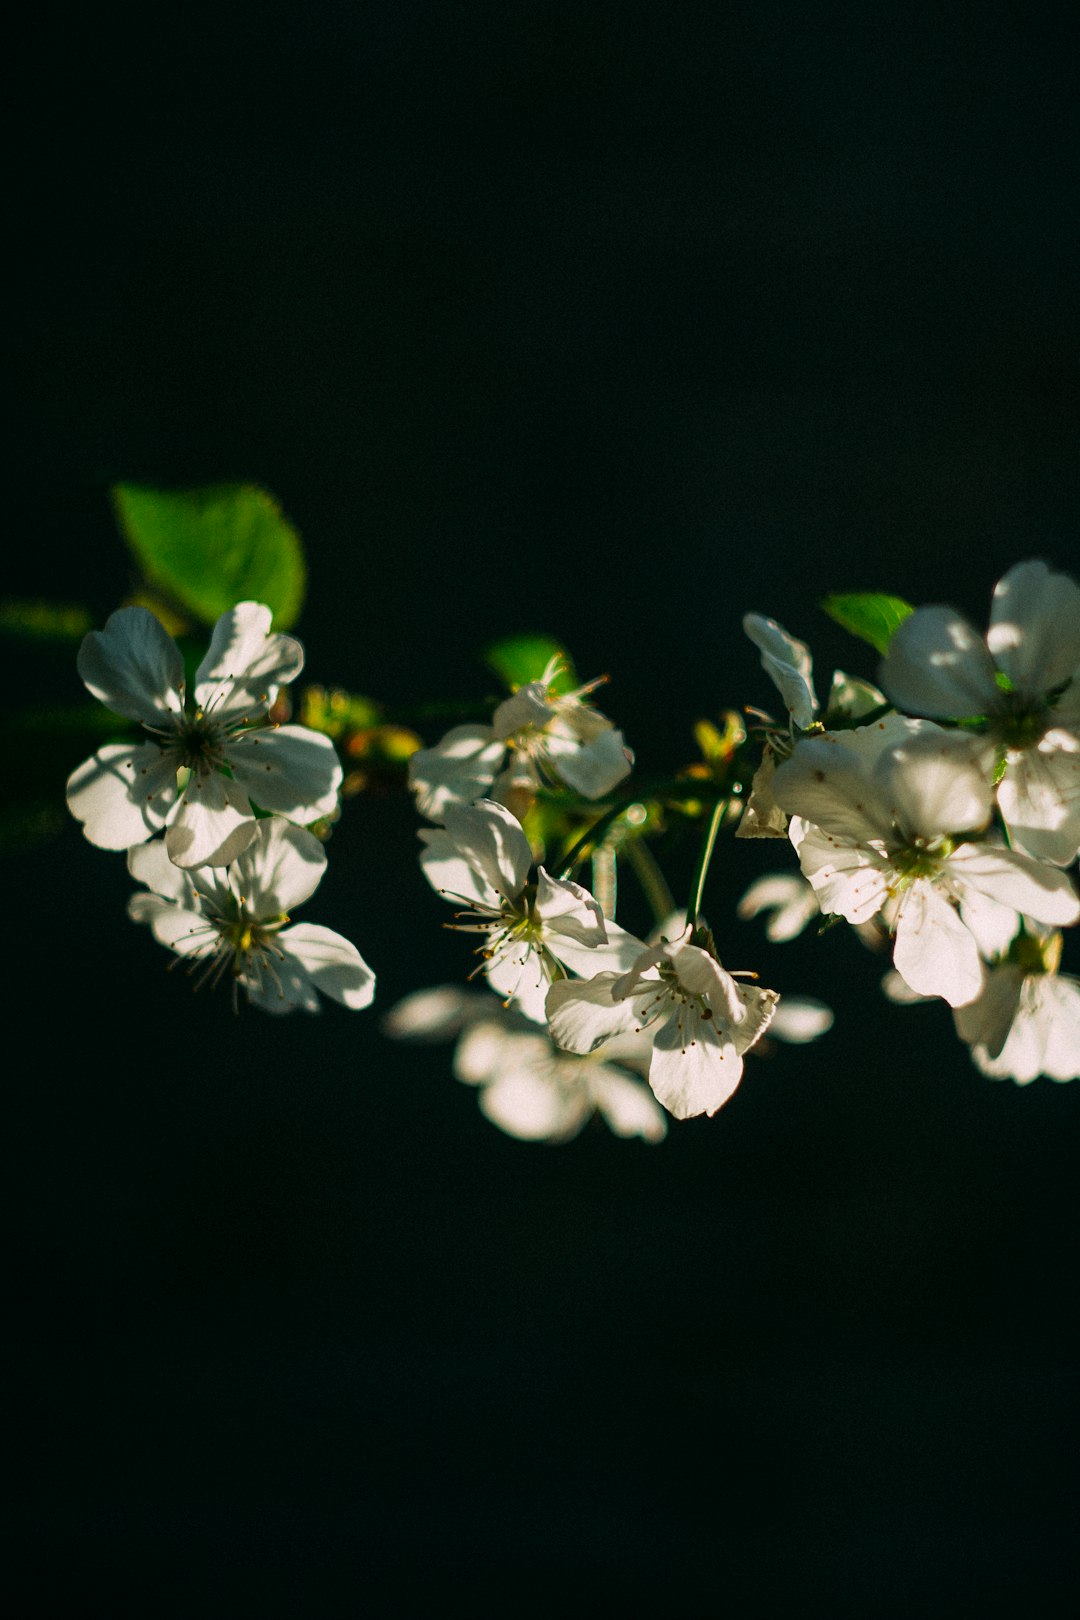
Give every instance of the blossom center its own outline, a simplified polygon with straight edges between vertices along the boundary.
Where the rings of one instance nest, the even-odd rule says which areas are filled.
[[[1012,750],[1023,750],[1035,747],[1049,728],[1052,719],[1047,704],[1014,691],[1003,691],[991,718],[991,733],[1000,746]]]

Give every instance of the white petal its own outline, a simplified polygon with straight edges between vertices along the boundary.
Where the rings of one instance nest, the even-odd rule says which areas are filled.
[[[519,822],[506,808],[489,800],[480,800],[474,806],[449,808],[445,815],[446,831],[461,857],[499,894],[508,899],[516,898],[524,887],[532,862],[531,849]]]
[[[975,937],[980,953],[989,960],[1006,953],[1020,926],[1020,915],[1015,909],[989,897],[969,885],[965,885],[959,890],[960,912],[964,924]]]
[[[396,1003],[383,1017],[381,1028],[389,1038],[431,1042],[451,1039],[493,1005],[487,994],[466,990],[456,985],[441,985],[409,994]]]
[[[517,941],[501,950],[488,962],[485,971],[488,983],[513,1008],[535,1023],[541,1024],[546,1020],[545,1003],[550,982],[541,954],[525,942]]]
[[[512,737],[524,731],[543,729],[554,718],[556,711],[554,706],[548,699],[546,686],[540,682],[530,682],[499,704],[494,712],[491,729],[495,737],[504,743]]]
[[[196,672],[195,699],[199,707],[218,716],[235,716],[242,712],[263,711],[275,698],[278,687],[294,680],[303,667],[304,655],[301,643],[289,635],[270,633],[272,614],[264,604],[243,601],[221,616],[215,624],[209,648]]]
[[[321,1011],[321,1004],[314,984],[301,962],[289,955],[285,960],[275,961],[273,975],[263,965],[242,975],[240,981],[244,987],[250,1004],[262,1011],[278,1015],[288,1014],[299,1009],[315,1015]]]
[[[1067,681],[1080,665],[1080,587],[1067,575],[1050,570],[1044,562],[1032,560],[1016,565],[1001,579],[995,589],[987,643],[997,665],[1009,677],[1018,693],[1036,698]]]
[[[593,896],[582,886],[569,880],[554,878],[542,866],[537,869],[535,913],[544,926],[545,937],[549,932],[589,948],[604,943],[606,936],[606,926],[600,906]]]
[[[643,942],[612,922],[606,922],[606,941],[594,947],[580,944],[560,933],[545,936],[545,945],[561,963],[575,973],[587,978],[606,971],[624,974],[632,967],[646,947]]]
[[[299,924],[282,930],[276,938],[287,954],[286,961],[298,962],[319,991],[353,1010],[366,1008],[374,999],[376,976],[351,942],[328,928],[313,924]]]
[[[953,733],[923,734],[883,754],[874,772],[882,798],[887,802],[892,818],[906,834],[932,840],[941,835],[983,828],[990,819],[993,801],[992,779],[993,755],[980,740]]]
[[[550,734],[546,740],[545,755],[565,783],[586,798],[595,799],[604,796],[628,776],[632,768],[634,755],[626,746],[623,732],[607,725],[592,741],[583,743],[574,738]]]
[[[842,734],[800,739],[791,757],[777,768],[772,784],[773,798],[782,809],[818,826],[827,833],[862,844],[892,836],[892,816],[872,776]]]
[[[864,924],[879,911],[888,897],[892,870],[886,859],[875,850],[835,837],[797,818],[793,818],[791,826],[792,842],[797,851],[804,876],[811,883],[822,913],[841,915],[854,925]]]
[[[891,700],[903,710],[940,719],[958,719],[988,714],[996,708],[1000,696],[995,677],[995,668],[983,640],[967,621],[948,607],[936,606],[919,608],[901,623],[890,640],[888,654],[880,666],[879,681]]]
[[[419,856],[422,871],[435,891],[451,902],[474,903],[486,908],[499,909],[500,897],[495,891],[460,853],[455,842],[444,828],[423,828],[417,833],[424,847]]]
[[[992,1056],[987,1046],[979,1041],[971,1047],[972,1059],[981,1072],[992,1078],[1012,1078],[1019,1084],[1028,1084],[1039,1076],[1044,1070],[1047,1043],[1050,1032],[1050,1020],[1045,1017],[1041,999],[1039,978],[1028,976],[1023,980],[1013,1022],[997,1056]]]
[[[971,1002],[954,1010],[954,1022],[959,1037],[970,1046],[981,1046],[988,1057],[997,1058],[1005,1044],[1019,1008],[1024,979],[1023,970],[1012,964],[1003,964],[989,970],[982,994]]]
[[[633,1079],[607,1063],[593,1062],[588,1064],[587,1074],[588,1088],[594,1102],[613,1132],[622,1138],[639,1137],[651,1143],[661,1142],[666,1136],[668,1128],[665,1116],[648,1087]]]
[[[494,738],[490,726],[464,725],[451,729],[435,747],[418,751],[410,757],[408,768],[409,787],[415,793],[418,812],[437,823],[442,820],[448,808],[470,804],[489,790],[506,752],[505,743]]]
[[[555,1076],[526,1068],[504,1072],[480,1092],[479,1107],[486,1117],[506,1133],[520,1140],[561,1142],[569,1140],[579,1132],[593,1111],[591,1102],[584,1088],[568,1090],[560,1086]]]
[[[1049,1025],[1042,1071],[1051,1078],[1059,1081],[1080,1077],[1080,986],[1074,978],[1047,976],[1042,977],[1040,1001]]]
[[[116,850],[127,849],[148,839],[162,828],[177,798],[176,767],[154,742],[141,745],[107,744],[69,776],[66,792],[69,810],[83,825],[86,838],[98,847]]]
[[[736,838],[786,838],[788,829],[788,817],[775,802],[772,789],[776,766],[776,757],[771,747],[766,744],[760,764],[753,776],[750,791],[735,833]]]
[[[745,920],[755,917],[764,911],[773,913],[766,925],[766,937],[773,942],[787,942],[795,937],[821,913],[817,898],[807,879],[795,873],[770,873],[755,881],[745,892],[737,906],[737,915]]]
[[[838,718],[854,720],[885,704],[885,696],[877,687],[862,678],[851,676],[837,669],[834,673],[824,716],[826,723]]]
[[[743,616],[743,630],[762,654],[761,665],[777,687],[795,725],[804,730],[812,724],[818,708],[812,677],[812,658],[807,645],[793,637],[773,619],[752,613]]]
[[[151,893],[139,893],[130,898],[127,911],[132,920],[149,924],[157,941],[182,956],[191,956],[210,951],[218,939],[217,931],[197,909],[179,906]]]
[[[828,1006],[812,998],[791,997],[783,995],[769,1025],[769,1035],[789,1043],[800,1044],[818,1039],[830,1029],[834,1022],[834,1014]]]
[[[128,851],[127,864],[131,876],[148,887],[157,896],[188,907],[197,906],[196,890],[189,875],[170,860],[163,839],[156,839],[133,847]]]
[[[260,920],[271,921],[299,906],[315,891],[326,870],[327,858],[324,847],[312,833],[275,815],[258,822],[253,840],[234,862],[231,876],[235,891],[243,899],[250,914]]]
[[[1068,874],[1057,868],[1038,863],[1017,852],[976,843],[959,845],[944,865],[948,880],[963,895],[968,887],[1039,922],[1055,926],[1068,926],[1080,920],[1080,903]]]
[[[229,740],[225,756],[234,776],[252,800],[262,808],[308,823],[335,811],[343,771],[331,739],[299,725],[282,725],[266,730],[243,734]]]
[[[910,988],[926,996],[942,996],[953,1008],[970,1002],[982,992],[984,971],[975,940],[948,901],[923,879],[915,882],[903,898],[897,920],[894,965]]]
[[[936,998],[924,996],[910,987],[895,969],[889,969],[881,980],[881,988],[886,998],[898,1005],[913,1005],[925,1002]]]
[[[243,851],[255,836],[257,824],[243,789],[215,770],[193,773],[166,835],[166,846],[170,858],[179,866],[189,869],[204,865],[227,866]]]
[[[654,1053],[649,1073],[650,1086],[661,1102],[676,1118],[683,1119],[702,1114],[712,1115],[728,1100],[738,1085],[743,1069],[743,1061],[732,1041],[725,1041],[720,1031],[687,1006],[682,1022],[675,1016],[666,1018],[655,1028]]]
[[[1011,757],[997,791],[999,807],[1015,844],[1035,858],[1063,866],[1071,864],[1080,848],[1080,749],[1070,734],[1057,731],[1047,734],[1037,747]]]
[[[564,1050],[585,1054],[593,1051],[611,1037],[637,1030],[639,1021],[630,1000],[613,1000],[612,990],[618,976],[606,971],[585,982],[565,980],[554,981],[547,994],[546,1009],[552,1040]]]
[[[546,1036],[538,1030],[528,1034],[508,1027],[505,1016],[491,996],[484,996],[489,1013],[498,1011],[499,1017],[488,1016],[477,1019],[464,1030],[454,1052],[453,1069],[456,1078],[466,1084],[479,1085],[490,1083],[503,1068],[547,1063],[552,1057],[551,1045]]]
[[[184,665],[178,647],[155,616],[144,607],[128,607],[112,613],[102,631],[91,631],[83,640],[77,660],[78,672],[91,693],[115,712],[150,725],[173,729],[183,706]]]

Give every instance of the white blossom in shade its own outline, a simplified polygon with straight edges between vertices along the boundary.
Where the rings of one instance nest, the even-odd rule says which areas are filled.
[[[1008,956],[990,968],[983,994],[974,1002],[953,1012],[958,1033],[970,1048],[975,1065],[990,1078],[1011,1078],[1024,1085],[1043,1075],[1060,1082],[1080,1077],[1080,980],[1058,973],[1062,941],[1059,932],[1041,935],[1027,934],[1018,939]]]
[[[489,994],[442,986],[405,997],[384,1019],[383,1028],[394,1038],[426,1042],[458,1037],[453,1066],[457,1079],[478,1089],[480,1110],[500,1129],[521,1140],[562,1143],[574,1138],[593,1115],[599,1113],[616,1135],[660,1142],[668,1131],[664,1114],[636,1072],[646,1066],[650,1043],[641,1036],[612,1041],[601,1051],[588,1057],[572,1056],[555,1047],[546,1032]]]
[[[522,686],[496,708],[491,725],[463,725],[451,729],[436,746],[416,752],[409,760],[409,785],[415,794],[418,811],[431,821],[444,822],[447,810],[469,804],[484,796],[512,804],[522,794],[532,794],[545,782],[560,781],[590,800],[604,796],[629,774],[634,754],[626,747],[622,732],[585,700],[600,681],[595,681],[564,695],[553,687],[561,666],[553,659],[539,680]]]
[[[251,805],[308,823],[334,811],[343,773],[330,739],[301,726],[271,724],[267,714],[279,688],[295,679],[303,665],[302,645],[291,636],[270,633],[271,612],[261,604],[244,601],[217,619],[208,651],[196,671],[193,698],[187,696],[181,652],[154,615],[142,607],[123,608],[111,615],[104,629],[87,634],[78,655],[78,670],[90,692],[110,708],[143,726],[151,740],[131,744],[109,743],[75,770],[67,783],[67,803],[93,844],[110,849],[128,849],[166,828],[165,844],[170,860],[180,867],[228,866],[254,837],[257,823]]]
[[[546,999],[551,1035],[558,1046],[576,1053],[589,1053],[614,1036],[649,1029],[653,1045],[648,1078],[654,1093],[667,1110],[679,1118],[715,1113],[730,1097],[741,1079],[744,1053],[761,1037],[770,1022],[779,997],[775,991],[738,983],[707,950],[690,943],[690,931],[682,938],[643,950],[627,973],[601,972],[585,982],[560,981],[553,984]]]
[[[989,630],[984,641],[968,621],[946,606],[917,609],[895,632],[879,676],[890,698],[903,710],[937,719],[985,718],[985,732],[1002,755],[1006,768],[996,796],[1014,845],[1036,858],[1067,866],[1080,849],[1080,585],[1040,561],[1027,561],[1012,568],[995,586]]]
[[[832,1009],[814,998],[790,996],[785,993],[775,1010],[768,1032],[770,1039],[777,1039],[790,1044],[804,1044],[818,1039],[831,1029],[835,1020]]]
[[[531,881],[532,852],[519,822],[503,805],[484,799],[471,806],[447,808],[444,827],[420,829],[422,869],[435,891],[463,907],[452,927],[481,935],[482,968],[491,987],[534,1021],[542,1022],[548,985],[565,970],[587,973],[610,967],[624,968],[641,948],[640,942],[604,918],[598,902],[586,889],[571,881],[551,877],[541,865]]]
[[[779,691],[794,725],[803,731],[813,724],[818,708],[812,673],[812,657],[806,644],[793,637],[774,620],[754,613],[747,613],[742,620],[744,631],[760,652],[762,666]]]
[[[786,631],[775,620],[748,613],[743,620],[744,631],[762,653],[761,662],[780,692],[790,716],[791,727],[800,731],[821,725],[847,727],[886,702],[883,694],[870,683],[837,670],[833,675],[825,714],[821,717],[812,675],[812,660],[809,648]],[[735,836],[741,839],[787,837],[787,818],[773,796],[772,783],[777,763],[791,751],[791,736],[768,729],[761,761],[756,770]]]
[[[313,834],[276,816],[259,821],[254,839],[226,870],[208,867],[189,872],[172,864],[160,839],[137,846],[128,852],[129,872],[150,891],[132,896],[128,915],[149,925],[158,941],[189,961],[200,983],[230,979],[234,998],[241,987],[252,1004],[268,1012],[319,1011],[318,991],[357,1011],[372,1003],[376,978],[352,943],[320,924],[290,924],[290,912],[313,894],[326,868],[326,853]]]
[[[869,727],[802,740],[776,774],[774,789],[778,803],[793,817],[789,834],[822,910],[861,925],[881,912],[895,935],[893,965],[913,991],[944,997],[954,1008],[974,1000],[982,991],[985,976],[981,953],[1018,928],[1020,914],[1057,927],[1080,919],[1080,903],[1066,873],[977,839],[991,815],[992,793],[985,763],[974,756],[966,738],[927,723],[890,716]]]
[[[792,940],[821,914],[815,891],[807,879],[796,873],[776,872],[764,875],[751,884],[738,903],[736,916],[745,921],[766,913],[765,934],[771,942],[780,943]]]

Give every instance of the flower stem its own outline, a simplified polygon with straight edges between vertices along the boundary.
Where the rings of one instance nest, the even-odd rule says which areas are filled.
[[[676,910],[674,898],[654,855],[641,835],[628,837],[621,847],[633,869],[634,874],[653,913],[654,921],[659,926]]]
[[[617,801],[588,828],[564,854],[559,864],[560,877],[564,880],[569,879],[591,849],[597,845],[617,819],[638,800],[634,797]]]
[[[725,799],[718,799],[713,807],[701,847],[691,889],[691,895],[687,910],[687,924],[692,929],[697,929],[705,883],[718,831],[723,821],[727,806]]]

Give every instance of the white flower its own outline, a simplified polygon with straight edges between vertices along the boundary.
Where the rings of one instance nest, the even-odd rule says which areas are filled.
[[[766,1031],[778,999],[777,992],[739,984],[708,951],[691,944],[689,929],[683,938],[642,951],[627,973],[601,972],[586,982],[557,981],[548,992],[547,1007],[552,1037],[562,1049],[587,1054],[614,1036],[650,1027],[654,1048],[649,1069],[649,1083],[661,1103],[677,1118],[714,1113],[732,1096],[743,1070],[742,1054]]]
[[[891,699],[902,709],[939,719],[986,718],[988,735],[1003,753],[1008,766],[998,788],[998,803],[1014,843],[1033,857],[1068,866],[1080,846],[1080,589],[1072,579],[1035,560],[1012,567],[995,588],[989,629],[984,642],[968,621],[944,605],[918,609],[895,631],[879,676]]]
[[[169,859],[182,868],[228,865],[254,837],[256,822],[251,803],[296,820],[311,821],[334,810],[343,773],[330,739],[297,725],[272,726],[266,716],[278,688],[296,678],[303,664],[303,648],[293,637],[270,633],[271,610],[260,604],[244,601],[217,620],[209,648],[196,673],[193,701],[186,694],[182,653],[154,615],[140,606],[112,613],[103,631],[87,634],[79,651],[78,670],[91,693],[116,712],[141,723],[154,740],[139,744],[107,744],[75,770],[67,784],[68,805],[92,843],[108,849],[128,849],[165,828]],[[186,785],[181,786],[177,774],[187,772]]]
[[[763,912],[770,913],[765,928],[766,938],[775,943],[791,941],[821,914],[818,900],[813,888],[805,878],[796,873],[777,872],[764,875],[751,884],[737,905],[737,917],[748,921]]]
[[[533,854],[518,820],[502,805],[483,799],[471,806],[446,808],[444,828],[422,828],[419,835],[425,846],[420,858],[425,875],[436,891],[464,906],[454,927],[483,935],[483,968],[491,987],[535,1021],[543,1022],[546,990],[562,966],[588,974],[605,967],[625,967],[641,944],[604,917],[598,902],[579,884],[552,877],[540,866],[534,881],[528,881]]]
[[[479,1105],[485,1116],[507,1133],[521,1140],[563,1142],[575,1137],[597,1111],[616,1135],[659,1142],[666,1136],[666,1119],[647,1088],[626,1069],[640,1066],[643,1038],[636,1037],[636,1046],[616,1039],[593,1056],[572,1056],[556,1048],[546,1033],[490,996],[445,986],[408,996],[389,1013],[383,1027],[394,1037],[425,1040],[460,1035],[454,1057],[454,1073],[459,1080],[479,1088]]]
[[[1061,952],[1061,935],[1054,933],[1042,939],[1030,933],[1020,937],[1008,957],[990,968],[984,992],[975,1002],[953,1012],[958,1034],[970,1047],[975,1065],[990,1078],[1012,1078],[1019,1084],[1027,1084],[1041,1074],[1059,1082],[1080,1077],[1080,981],[1057,973]]]
[[[277,816],[259,821],[253,841],[225,871],[212,867],[188,873],[171,863],[161,839],[135,847],[128,854],[128,870],[151,891],[133,896],[128,907],[133,920],[148,923],[158,941],[202,969],[199,982],[231,978],[234,998],[241,985],[251,1003],[269,1012],[319,1011],[317,990],[353,1009],[365,1008],[373,999],[376,978],[351,942],[327,928],[310,924],[290,925],[289,912],[313,894],[326,868],[326,854],[315,836]]]
[[[524,685],[496,708],[491,725],[463,725],[451,729],[435,747],[416,752],[409,760],[409,783],[416,796],[417,810],[431,821],[444,822],[447,810],[469,804],[486,795],[504,801],[523,791],[534,793],[545,780],[558,779],[590,800],[602,797],[628,775],[634,760],[621,731],[583,699],[600,682],[592,682],[569,694],[560,694],[551,687],[559,671],[558,660],[552,660],[539,681]]]
[[[992,788],[965,738],[932,725],[892,716],[869,727],[799,741],[791,758],[777,770],[774,786],[777,802],[794,817],[789,834],[824,913],[838,913],[857,925],[882,912],[895,933],[894,966],[910,987],[924,995],[941,995],[955,1007],[974,1000],[981,992],[985,975],[979,951],[994,955],[1017,931],[1020,913],[1056,927],[1080,919],[1080,903],[1065,873],[972,838],[990,821]]]
[[[776,620],[749,613],[743,617],[743,630],[760,650],[762,666],[778,688],[790,716],[791,727],[804,732],[819,721],[819,706],[813,683],[811,653],[806,644],[791,636]],[[741,839],[787,837],[787,817],[773,798],[772,783],[778,761],[790,752],[791,737],[768,730],[761,761],[755,773],[735,836]],[[838,670],[834,672],[825,713],[827,724],[849,725],[885,703],[884,695],[869,683]]]

